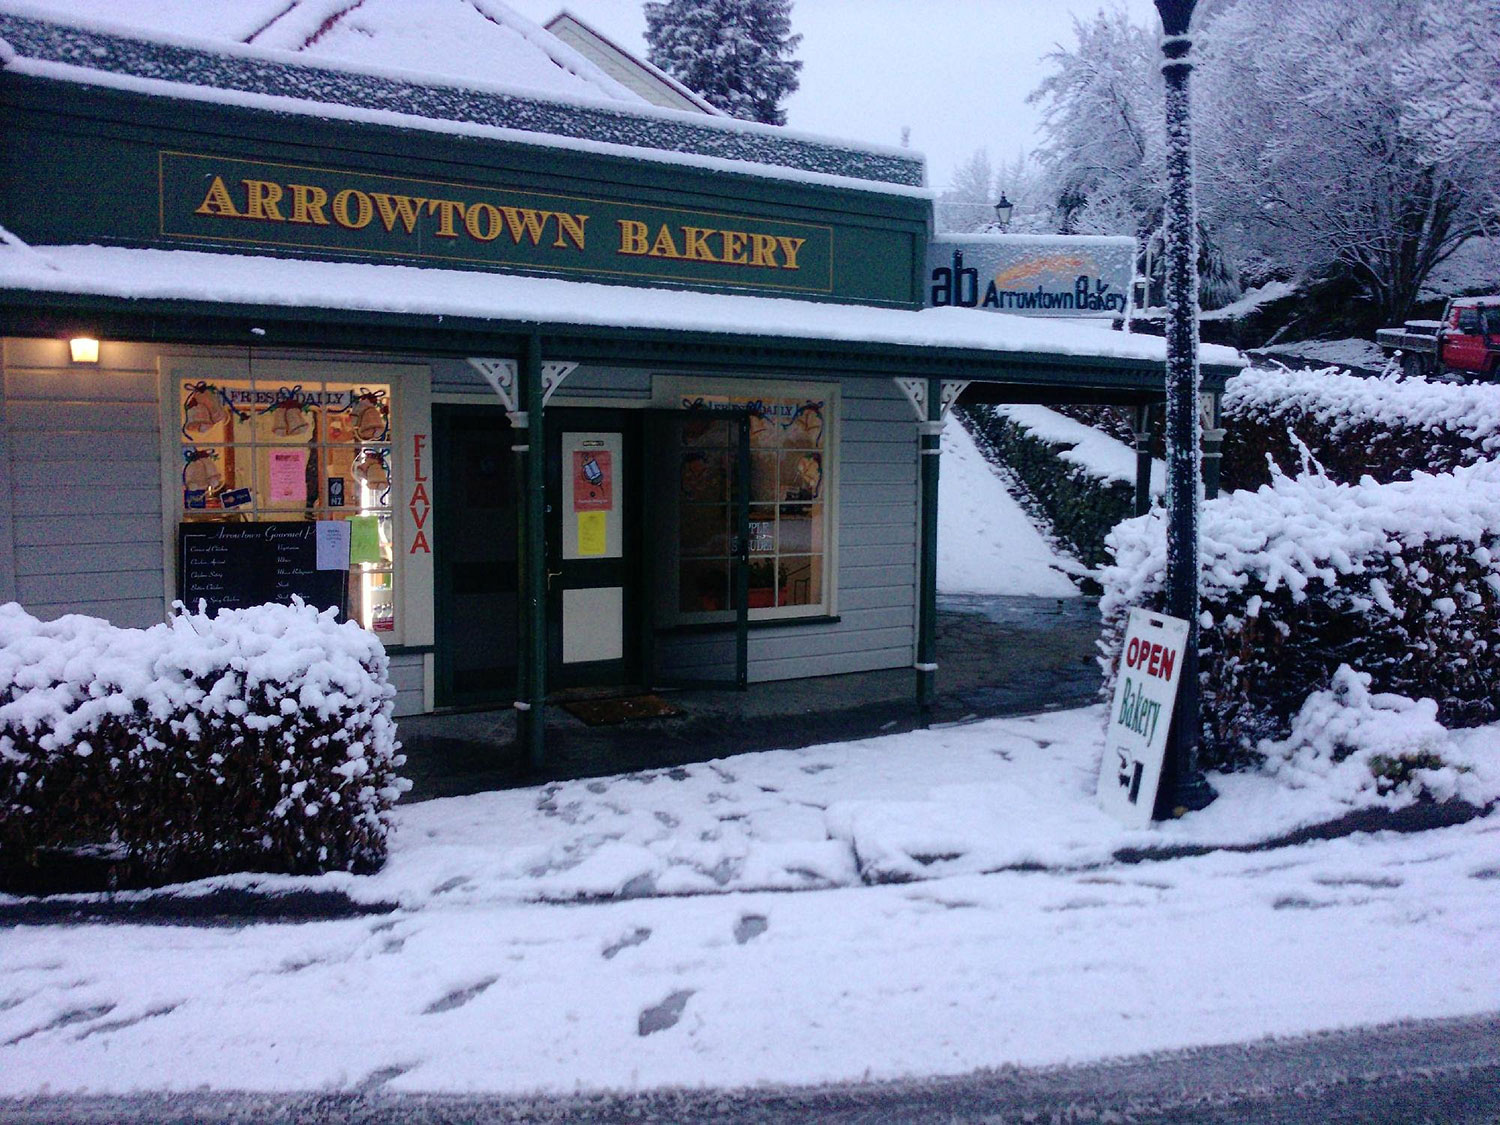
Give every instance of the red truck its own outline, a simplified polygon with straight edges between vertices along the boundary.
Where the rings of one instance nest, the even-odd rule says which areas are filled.
[[[1408,320],[1402,328],[1382,329],[1377,332],[1377,342],[1387,356],[1400,355],[1403,373],[1409,377],[1443,376],[1468,381],[1500,381],[1500,295],[1454,298],[1448,302],[1441,320]]]

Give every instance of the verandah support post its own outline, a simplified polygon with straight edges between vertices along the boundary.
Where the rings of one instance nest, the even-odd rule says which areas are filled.
[[[1156,811],[1158,816],[1205,807],[1215,795],[1196,765],[1201,726],[1198,660],[1200,477],[1197,240],[1188,77],[1192,69],[1190,27],[1196,0],[1155,0],[1162,24],[1167,193],[1164,222],[1166,269],[1166,324],[1167,588],[1168,614],[1187,620],[1188,630],[1169,747]]]
[[[916,663],[918,705],[924,717],[933,710],[936,694],[936,617],[939,466],[944,403],[941,378],[927,379],[926,404],[926,420],[920,423],[920,509],[919,614]]]
[[[521,399],[529,422],[525,466],[525,489],[522,520],[523,638],[522,662],[527,668],[522,680],[526,707],[519,712],[518,733],[532,768],[540,768],[545,758],[545,707],[547,666],[545,492],[545,454],[544,393],[540,336],[533,330],[524,349],[519,371]]]
[[[1152,416],[1152,406],[1147,403],[1136,405],[1133,412],[1133,433],[1136,458],[1136,469],[1134,507],[1134,516],[1141,516],[1149,513],[1151,505],[1150,489],[1152,461],[1150,451],[1150,431]]]

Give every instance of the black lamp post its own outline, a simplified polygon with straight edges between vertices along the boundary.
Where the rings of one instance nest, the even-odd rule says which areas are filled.
[[[1188,80],[1192,67],[1190,26],[1197,0],[1154,0],[1163,24],[1162,52],[1165,99],[1167,194],[1164,222],[1166,269],[1166,395],[1165,428],[1167,464],[1167,612],[1190,623],[1162,786],[1156,808],[1157,817],[1205,807],[1216,796],[1196,764],[1201,723],[1198,665],[1200,467],[1197,243]]]
[[[1002,191],[999,201],[994,204],[997,221],[1002,231],[1007,230],[1013,213],[1013,205]]]

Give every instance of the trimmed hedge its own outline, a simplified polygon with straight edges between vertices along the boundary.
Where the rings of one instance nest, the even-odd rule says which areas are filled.
[[[0,860],[12,870],[33,864],[44,850],[91,851],[111,857],[132,882],[250,870],[302,873],[374,870],[385,859],[390,807],[410,785],[395,772],[406,760],[398,752],[385,652],[374,635],[299,603],[206,614],[179,613],[168,622],[145,630],[121,629],[82,615],[41,623],[14,603],[0,607]]]
[[[1351,375],[1332,367],[1316,372],[1261,367],[1248,369],[1230,379],[1221,403],[1226,432],[1222,470],[1225,488],[1254,489],[1269,482],[1268,454],[1284,474],[1298,472],[1307,450],[1333,479],[1352,483],[1367,475],[1381,482],[1411,479],[1416,472],[1444,472],[1500,455],[1500,385],[1460,385],[1394,378],[1371,379]]]
[[[1087,567],[1097,567],[1108,561],[1106,538],[1114,525],[1132,516],[1134,509],[1134,480],[1102,476],[1081,463],[1064,458],[1078,443],[1045,436],[1012,418],[1004,408],[982,405],[957,407],[964,424],[989,455],[1004,462],[1024,484],[1051,522],[1053,532]],[[1133,450],[1120,446],[1133,459]],[[1097,441],[1110,441],[1101,433]]]
[[[1375,691],[1436,700],[1439,719],[1447,726],[1471,726],[1500,719],[1500,463],[1499,459],[1440,475],[1418,474],[1411,482],[1340,484],[1324,477],[1280,478],[1256,492],[1238,492],[1204,504],[1202,524],[1203,591],[1200,642],[1204,763],[1221,768],[1251,764],[1259,740],[1286,738],[1292,718],[1311,693],[1327,689],[1341,664],[1370,675]],[[1123,523],[1109,538],[1116,562],[1103,570],[1101,662],[1111,682],[1130,605],[1164,610],[1165,523],[1162,511]]]

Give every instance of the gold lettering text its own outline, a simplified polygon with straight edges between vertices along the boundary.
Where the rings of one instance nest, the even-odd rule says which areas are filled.
[[[322,187],[311,185],[289,184],[292,195],[292,212],[289,222],[300,224],[329,225],[329,221],[322,209],[328,204],[328,194]]]
[[[234,204],[221,177],[214,176],[202,202],[194,213],[201,215],[238,218],[243,217]]]
[[[519,246],[523,233],[527,235],[533,245],[539,245],[544,234],[547,220],[553,213],[549,211],[538,211],[533,209],[504,206],[499,209],[504,216],[513,242]]]
[[[373,219],[374,211],[369,195],[356,189],[346,189],[338,192],[333,198],[332,210],[335,221],[341,226],[347,229],[360,229],[368,225]],[[354,214],[349,213],[351,201],[354,205]]]
[[[650,252],[651,256],[677,259],[683,256],[679,251],[672,237],[669,227],[663,224],[660,228],[651,248]]]
[[[750,235],[751,245],[751,258],[749,264],[753,266],[762,266],[772,268],[778,268],[776,238],[770,235],[756,233]]]
[[[646,255],[649,251],[646,239],[648,229],[645,223],[634,220],[617,220],[620,230],[620,247],[618,253],[627,255],[638,256]]]
[[[456,217],[463,217],[467,220],[463,203],[458,201],[441,199],[427,199],[427,209],[429,213],[437,213],[439,220],[438,228],[435,233],[437,237],[448,238],[457,238],[458,234],[455,228]]]
[[[566,248],[565,237],[572,242],[577,249],[583,250],[585,246],[584,226],[589,216],[585,214],[574,214],[558,212],[556,216],[558,228],[557,238],[553,244],[554,248]]]
[[[746,244],[748,236],[744,231],[720,231],[723,243],[722,260],[727,263],[740,264],[749,264],[746,255]]]
[[[715,262],[719,261],[707,244],[707,237],[715,232],[710,229],[685,226],[682,229],[685,240],[683,257],[690,260],[697,260]]]
[[[282,186],[273,182],[247,179],[242,181],[246,189],[247,203],[244,218],[258,220],[285,221],[279,209],[278,204],[283,195]]]
[[[465,228],[472,237],[483,242],[492,241],[498,237],[502,229],[501,212],[494,205],[481,201],[468,207],[464,216]]]
[[[783,236],[778,236],[777,240],[786,258],[783,268],[791,270],[795,270],[799,268],[797,260],[797,256],[801,248],[806,242],[806,238],[794,238]]]
[[[412,234],[423,205],[427,202],[426,198],[371,192],[371,197],[374,201],[385,230],[390,233],[398,219],[408,234]]]

